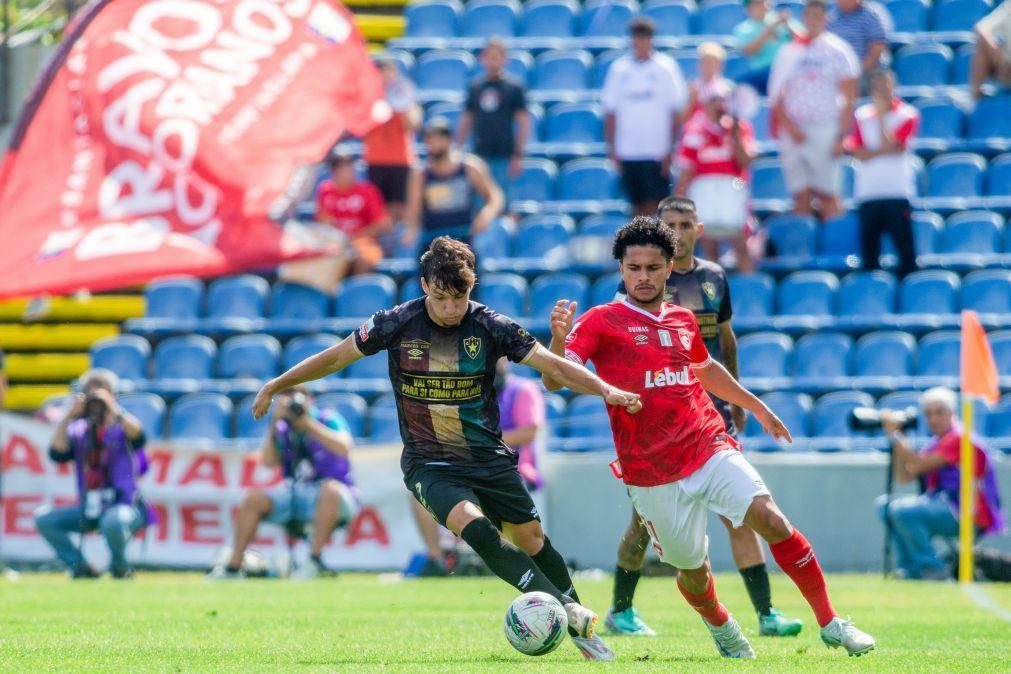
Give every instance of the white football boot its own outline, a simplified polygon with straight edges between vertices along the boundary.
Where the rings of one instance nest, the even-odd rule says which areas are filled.
[[[821,629],[821,639],[828,647],[833,648],[843,647],[850,656],[860,656],[875,649],[876,644],[874,638],[858,629],[850,620],[844,620],[839,617],[834,617],[831,622]]]
[[[595,627],[598,621],[597,615],[589,609],[575,602],[563,605],[566,611],[570,633],[570,637],[573,643],[587,660],[602,661],[610,662],[615,660],[615,654],[601,638],[594,633]]]
[[[702,620],[710,632],[720,654],[725,658],[746,659],[755,659],[756,655],[736,620],[732,616],[721,626],[717,627],[710,624],[703,618]]]

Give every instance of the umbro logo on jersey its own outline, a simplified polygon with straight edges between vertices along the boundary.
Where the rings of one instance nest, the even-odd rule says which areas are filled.
[[[666,367],[662,370],[646,372],[644,386],[647,389],[678,385],[687,385],[690,380],[689,368],[685,365],[681,370],[673,371]]]
[[[420,360],[424,355],[426,350],[430,348],[431,344],[427,341],[419,339],[408,340],[400,343],[400,348],[407,353],[410,360]]]
[[[649,340],[649,335],[640,333],[635,335],[634,339],[634,343],[638,346],[642,346],[647,344]]]

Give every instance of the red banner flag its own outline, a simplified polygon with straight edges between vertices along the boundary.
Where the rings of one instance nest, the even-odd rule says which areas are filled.
[[[30,97],[0,170],[0,246],[4,261],[0,297],[116,288],[172,273],[219,274],[278,263],[307,252],[269,216],[283,211],[298,166],[318,161],[343,132],[361,135],[390,114],[382,98],[382,83],[348,10],[335,0],[95,0],[80,12]]]

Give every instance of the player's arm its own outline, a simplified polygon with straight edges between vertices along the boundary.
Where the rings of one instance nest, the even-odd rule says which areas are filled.
[[[572,362],[537,344],[524,363],[542,374],[545,378],[561,384],[576,393],[592,394],[604,398],[608,404],[624,406],[632,413],[638,412],[642,406],[638,395],[624,391],[608,384],[581,365]]]
[[[274,436],[273,425],[271,425],[266,434],[260,448],[260,462],[264,467],[273,467],[279,464],[279,453]]]
[[[711,359],[706,363],[695,367],[695,374],[699,381],[706,391],[733,405],[737,405],[752,412],[760,423],[765,431],[777,440],[782,439],[792,442],[792,438],[787,428],[765,404],[755,396],[740,385],[722,365]]]
[[[558,300],[550,313],[550,326],[551,340],[547,349],[553,354],[561,358],[565,358],[565,341],[573,326],[575,312],[578,306],[576,302],[568,302],[568,300]],[[564,384],[547,374],[542,373],[542,382],[548,391],[557,391],[564,387]]]
[[[733,379],[739,380],[737,348],[737,339],[729,320],[719,323],[719,337],[720,349],[723,356],[725,368]],[[745,415],[742,407],[738,405],[732,405],[731,411],[739,432],[743,430],[744,419]]]
[[[353,333],[337,344],[297,364],[278,377],[267,382],[258,393],[253,405],[254,418],[259,419],[267,412],[274,396],[281,391],[295,385],[322,378],[339,371],[361,358],[363,354],[357,349]]]

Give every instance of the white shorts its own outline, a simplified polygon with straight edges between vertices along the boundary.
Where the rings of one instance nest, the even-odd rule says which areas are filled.
[[[841,168],[840,158],[832,155],[838,132],[837,124],[833,121],[826,123],[799,125],[805,136],[805,141],[798,145],[785,131],[780,134],[779,142],[780,158],[785,184],[791,195],[809,189],[828,195],[836,195],[840,194]]]
[[[739,451],[727,449],[718,452],[696,471],[682,480],[653,487],[628,486],[629,494],[651,537],[654,548],[661,560],[679,569],[696,569],[703,565],[708,552],[707,519],[710,510],[730,520],[735,528],[742,525],[747,512],[756,497],[770,493],[760,475]]]
[[[699,220],[705,225],[705,235],[714,238],[729,238],[738,235],[746,224],[749,214],[748,206],[749,192],[747,184],[741,179],[728,175],[702,175],[694,178],[688,186],[687,197],[695,202]]]

